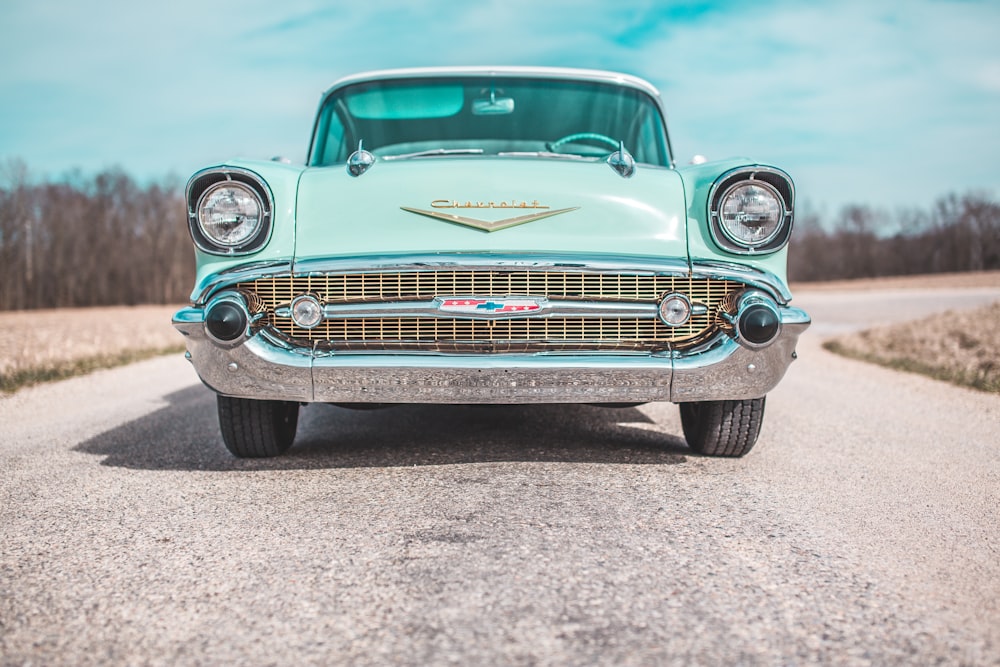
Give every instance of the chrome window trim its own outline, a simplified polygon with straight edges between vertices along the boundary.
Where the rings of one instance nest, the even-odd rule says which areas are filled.
[[[344,87],[361,83],[395,79],[478,76],[493,77],[509,76],[530,79],[548,79],[591,82],[622,86],[639,91],[647,95],[658,109],[667,151],[665,168],[675,169],[676,161],[667,122],[667,114],[659,90],[647,81],[639,77],[623,73],[604,70],[556,67],[490,66],[472,67],[434,67],[389,69],[358,73],[336,80],[321,94],[306,156],[306,165],[312,165],[314,146],[322,112],[328,98]]]
[[[347,86],[362,83],[396,79],[480,76],[489,77],[514,77],[536,79],[557,79],[571,81],[589,81],[623,86],[639,90],[659,101],[661,97],[658,89],[644,79],[628,74],[604,70],[567,68],[561,67],[487,66],[469,66],[467,67],[433,67],[388,69],[357,73],[334,81],[323,93],[324,100],[332,93]]]

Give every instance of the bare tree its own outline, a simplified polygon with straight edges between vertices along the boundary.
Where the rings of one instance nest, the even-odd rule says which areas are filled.
[[[1000,205],[983,194],[972,193],[961,196],[951,194],[938,199],[929,211],[910,209],[891,215],[868,207],[850,206],[843,209],[829,232],[822,221],[816,220],[796,228],[789,266],[790,277],[797,281],[822,280],[912,274],[993,270],[1000,269]],[[898,230],[894,235],[885,232],[893,229]]]
[[[176,179],[142,185],[120,170],[108,170],[91,177],[75,172],[57,182],[33,183],[27,166],[20,159],[0,163],[0,310],[149,303],[177,303],[186,301],[194,278],[193,248],[188,235],[182,189]],[[806,206],[798,211],[789,260],[789,275],[795,282],[907,274],[1000,269],[1000,205],[982,193],[942,196],[929,210],[909,209],[892,214],[866,206],[845,206],[831,222]]]
[[[149,303],[176,303],[186,301],[194,276],[193,251],[187,231],[182,191],[176,180],[142,186],[120,170],[103,171],[92,178],[73,173],[60,182],[33,184],[23,161],[9,161],[0,168],[0,309],[19,309]]]

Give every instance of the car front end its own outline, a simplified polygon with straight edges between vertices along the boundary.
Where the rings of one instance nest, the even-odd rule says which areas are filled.
[[[298,405],[319,402],[352,406],[406,403],[681,403],[687,439],[703,454],[742,455],[755,442],[765,395],[779,382],[795,355],[795,344],[810,318],[792,305],[784,271],[794,208],[794,184],[782,170],[739,159],[675,168],[658,95],[647,83],[621,75],[571,70],[481,68],[384,72],[335,83],[322,101],[306,166],[239,160],[200,171],[188,183],[188,218],[199,262],[192,304],[175,315],[174,324],[187,338],[188,355],[202,380],[219,395],[220,420],[227,446],[239,456],[276,455],[291,445]],[[735,410],[751,415],[757,425],[722,443],[714,423]]]

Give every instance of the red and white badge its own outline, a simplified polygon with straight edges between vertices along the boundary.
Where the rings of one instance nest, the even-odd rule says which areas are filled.
[[[528,313],[541,311],[542,306],[539,300],[527,298],[446,298],[438,299],[439,304],[438,308],[442,311],[474,315],[490,315]]]

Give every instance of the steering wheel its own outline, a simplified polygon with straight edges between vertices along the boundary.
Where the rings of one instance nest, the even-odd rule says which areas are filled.
[[[576,133],[564,136],[553,142],[548,145],[549,151],[554,151],[563,145],[571,142],[583,140],[591,140],[609,145],[616,150],[619,146],[621,142],[603,134],[588,132]]]

